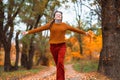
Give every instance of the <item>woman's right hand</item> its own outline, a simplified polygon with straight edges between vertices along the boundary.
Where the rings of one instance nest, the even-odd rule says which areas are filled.
[[[23,34],[21,35],[24,35],[29,34],[27,33],[29,32],[25,31],[21,33]]]

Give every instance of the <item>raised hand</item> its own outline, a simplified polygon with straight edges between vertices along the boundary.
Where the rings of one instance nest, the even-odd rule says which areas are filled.
[[[27,33],[29,32],[25,31],[21,33],[23,34],[21,35],[24,35],[29,34]]]
[[[87,31],[85,35],[91,37],[91,34],[88,32]]]

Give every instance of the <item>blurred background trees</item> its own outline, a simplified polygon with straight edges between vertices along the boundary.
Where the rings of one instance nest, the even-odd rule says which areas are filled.
[[[13,36],[15,21],[15,19],[20,11],[23,5],[24,1],[25,0],[19,1],[10,0],[5,3],[2,1],[0,1],[0,9],[1,7],[0,12],[0,27],[1,31],[0,32],[0,37],[1,35],[0,41],[3,46],[5,53],[4,68],[5,71],[9,71],[12,70],[11,62],[10,57],[11,44]]]
[[[70,17],[74,17],[75,19],[72,23],[66,22],[74,27],[90,32],[92,36],[91,38],[68,31],[66,35],[67,49],[65,60],[66,62],[70,62],[74,60],[89,59],[87,60],[95,59],[100,61],[99,62],[98,71],[116,80],[120,79],[119,75],[120,73],[119,68],[120,60],[119,44],[120,39],[119,41],[120,13],[120,0],[67,0],[1,0],[0,3],[0,57],[0,65],[4,66],[4,71],[9,71],[16,70],[21,66],[25,67],[26,68],[31,70],[32,66],[44,65],[48,66],[53,65],[52,58],[51,54],[50,54],[48,41],[49,39],[49,31],[46,31],[35,34],[25,36],[21,35],[21,32],[25,30],[30,30],[41,26],[45,24],[53,19],[53,14],[55,10],[59,10],[61,8],[66,8],[63,10],[67,11],[70,10],[67,14],[71,13],[68,19],[68,20],[72,19]],[[71,12],[75,12],[74,16]],[[100,55],[100,59],[99,60],[99,55]],[[23,25],[25,26],[27,27],[23,27]],[[64,15],[64,11],[63,12]]]
[[[68,61],[84,59],[98,59],[99,57],[102,46],[102,42],[101,29],[99,15],[98,2],[97,4],[95,0],[91,1],[87,0],[86,1],[80,0],[71,0],[71,1],[70,5],[66,3],[70,2],[70,1],[64,0],[61,1],[57,0],[56,1],[50,0],[19,0],[21,1],[15,0],[11,0],[7,1],[1,1],[0,4],[1,11],[0,12],[0,30],[1,28],[0,34],[1,38],[0,39],[0,44],[2,48],[2,45],[5,52],[4,65],[4,70],[6,71],[17,70],[19,66],[22,66],[28,69],[30,69],[35,65],[44,65],[48,66],[53,64],[52,60],[52,57],[49,50],[49,46],[48,42],[49,38],[49,31],[42,32],[35,34],[23,36],[19,33],[25,30],[30,30],[36,28],[45,24],[53,19],[53,15],[54,11],[58,9],[64,5],[66,10],[70,8],[70,7],[73,3],[74,6],[72,10],[76,13],[75,18],[77,20],[72,23],[78,22],[77,23],[76,25],[71,23],[70,24],[74,27],[87,31],[91,32],[92,37],[91,39],[85,36],[74,33],[67,31],[67,35],[70,38],[66,38],[67,44],[67,49],[65,61],[67,62]],[[90,10],[86,13],[84,13],[84,8]],[[25,29],[23,26],[18,27],[21,23],[25,25]],[[70,23],[66,21],[66,23],[68,23],[69,24]],[[98,21],[96,22],[94,24],[94,21]],[[84,17],[81,16],[85,15],[84,16]]]

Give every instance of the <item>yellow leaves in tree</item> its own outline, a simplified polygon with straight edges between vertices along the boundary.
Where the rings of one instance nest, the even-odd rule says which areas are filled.
[[[80,59],[84,58],[83,57],[79,52],[71,52],[73,58]]]
[[[83,38],[84,48],[84,53],[87,54],[88,54],[93,57],[98,58],[102,47],[102,36],[101,35],[97,36],[91,31],[88,32],[91,34],[91,39],[90,41],[89,37],[84,36]]]
[[[72,44],[74,44],[79,41],[77,39],[76,37],[72,37],[69,39]]]
[[[99,57],[102,46],[102,37],[103,36],[99,35],[98,36],[93,33],[95,32],[89,31],[88,31],[91,36],[91,38],[87,36],[83,36],[81,37],[82,39],[82,47],[83,53],[81,56],[80,51],[79,42],[77,38],[75,36],[70,38],[71,39],[68,39],[67,43],[68,41],[70,46],[69,47],[69,52],[67,49],[67,55],[68,53],[70,54],[66,56],[69,56],[69,59],[76,58],[88,58],[89,59],[94,58],[98,59]]]

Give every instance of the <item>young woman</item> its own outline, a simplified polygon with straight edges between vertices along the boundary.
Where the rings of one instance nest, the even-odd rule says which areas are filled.
[[[66,46],[65,41],[66,43],[65,38],[65,32],[68,30],[76,32],[81,34],[88,35],[89,37],[89,33],[83,31],[76,28],[74,28],[70,26],[65,23],[62,22],[62,12],[60,11],[56,11],[54,14],[54,18],[52,22],[48,23],[45,25],[32,30],[27,31],[22,34],[31,34],[45,30],[48,30],[49,28],[50,32],[50,37],[49,41],[50,45],[50,49],[56,65],[57,70],[56,79],[57,80],[65,80],[65,76],[64,65],[64,58],[66,50]]]

